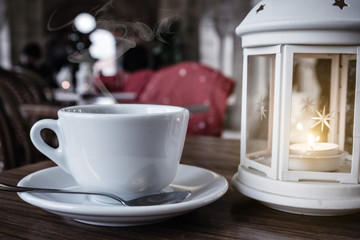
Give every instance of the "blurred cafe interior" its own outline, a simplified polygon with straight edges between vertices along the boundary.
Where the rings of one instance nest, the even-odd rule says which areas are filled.
[[[41,160],[43,156],[35,149],[29,138],[29,130],[34,123],[43,118],[57,118],[57,112],[61,107],[78,104],[147,103],[186,106],[191,114],[188,131],[188,135],[212,136],[226,138],[240,138],[240,117],[242,61],[241,38],[235,36],[235,29],[257,0],[242,1],[232,0],[183,0],[179,1],[157,0],[75,0],[0,0],[0,170],[8,169]],[[54,133],[43,131],[44,139],[56,148],[57,140]]]

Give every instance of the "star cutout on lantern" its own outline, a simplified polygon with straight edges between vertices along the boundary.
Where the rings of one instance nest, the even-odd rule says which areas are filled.
[[[301,110],[307,112],[313,111],[315,109],[315,105],[314,100],[312,100],[308,98],[302,100],[303,106]]]
[[[321,113],[317,110],[315,110],[318,116],[317,117],[313,117],[311,118],[318,121],[312,126],[310,127],[312,128],[318,125],[319,124],[321,124],[321,132],[323,132],[324,126],[325,124],[330,130],[331,128],[331,127],[328,121],[330,121],[334,119],[331,117],[331,113],[325,114],[325,105],[323,108],[323,112]]]
[[[334,4],[332,5],[334,6],[338,6],[342,11],[343,8],[348,6],[349,5],[345,3],[345,0],[335,0]]]
[[[257,112],[258,111],[260,115],[260,120],[263,121],[263,119],[266,119],[266,113],[267,111],[265,105],[265,100],[263,99],[261,99],[258,104]]]
[[[256,14],[261,11],[265,9],[264,8],[266,4],[262,4],[264,5],[260,5],[260,7],[256,10]]]

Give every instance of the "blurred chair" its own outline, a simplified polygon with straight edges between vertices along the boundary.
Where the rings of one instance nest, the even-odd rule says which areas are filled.
[[[223,129],[224,122],[227,105],[227,100],[234,87],[234,81],[224,75],[220,72],[211,68],[195,62],[184,62],[158,70],[152,74],[151,78],[139,98],[139,102],[146,103],[173,105],[183,106],[192,109],[207,109],[207,111],[192,111],[189,122],[188,134],[193,135],[200,135],[221,136]]]
[[[23,83],[29,90],[33,99],[33,103],[37,104],[46,102],[47,103],[54,103],[55,101],[54,95],[51,87],[49,83],[39,75],[25,68],[20,67],[16,66],[13,70],[16,74],[17,77],[20,78]]]
[[[37,104],[47,100],[47,98],[43,95],[41,86],[40,89],[31,79],[26,77],[26,75],[19,75],[14,72],[0,69],[0,160],[4,169],[8,169],[35,162],[44,159],[43,155],[38,152],[31,142],[29,135],[31,126],[37,119],[32,119],[28,116],[26,114],[21,107],[24,104]]]
[[[1,81],[1,75],[0,77],[0,132],[1,150],[0,154],[2,155],[0,158],[3,161],[4,169],[7,169],[16,167],[30,163],[34,161],[36,153],[34,148],[30,140],[29,133],[29,128],[27,123],[24,117],[19,110],[18,106],[14,97],[11,92],[6,91]]]
[[[15,102],[19,104],[26,103],[32,103],[34,102],[32,94],[30,90],[18,76],[13,72],[5,70],[0,68],[0,81],[2,85],[2,89],[13,96]]]
[[[11,134],[11,130],[8,126],[8,121],[5,116],[5,115],[2,103],[0,106],[0,172],[4,169],[13,167],[15,160],[14,151],[11,150],[14,149]]]

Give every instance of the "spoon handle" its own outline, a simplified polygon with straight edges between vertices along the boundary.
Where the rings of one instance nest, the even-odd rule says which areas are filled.
[[[185,190],[169,192],[163,192],[151,195],[141,197],[126,201],[119,197],[113,194],[98,192],[92,192],[74,191],[62,189],[35,188],[31,187],[23,187],[6,184],[0,182],[0,190],[4,191],[15,192],[26,192],[49,193],[53,193],[76,194],[80,194],[91,195],[104,196],[116,200],[124,206],[128,207],[133,206],[145,206],[165,204],[178,203],[189,197],[191,194],[191,192]]]
[[[115,195],[107,193],[91,192],[70,191],[69,190],[57,189],[37,188],[27,187],[23,187],[11,185],[10,184],[0,183],[0,190],[4,191],[15,192],[27,192],[48,193],[56,193],[73,194],[77,194],[94,195],[103,196],[111,198],[117,201],[122,204],[122,205],[127,206],[126,202],[121,198]]]

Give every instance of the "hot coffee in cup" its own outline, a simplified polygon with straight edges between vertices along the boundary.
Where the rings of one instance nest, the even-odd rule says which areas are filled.
[[[64,108],[58,111],[58,120],[48,119],[41,120],[34,124],[30,133],[32,142],[40,151],[73,177],[84,190],[106,192],[118,195],[124,198],[130,198],[158,192],[168,186],[175,177],[180,160],[186,134],[189,115],[188,110],[180,107],[158,105],[136,104],[116,104],[114,105],[89,105]],[[55,149],[45,143],[40,134],[42,129],[50,129],[58,136],[59,147]]]

